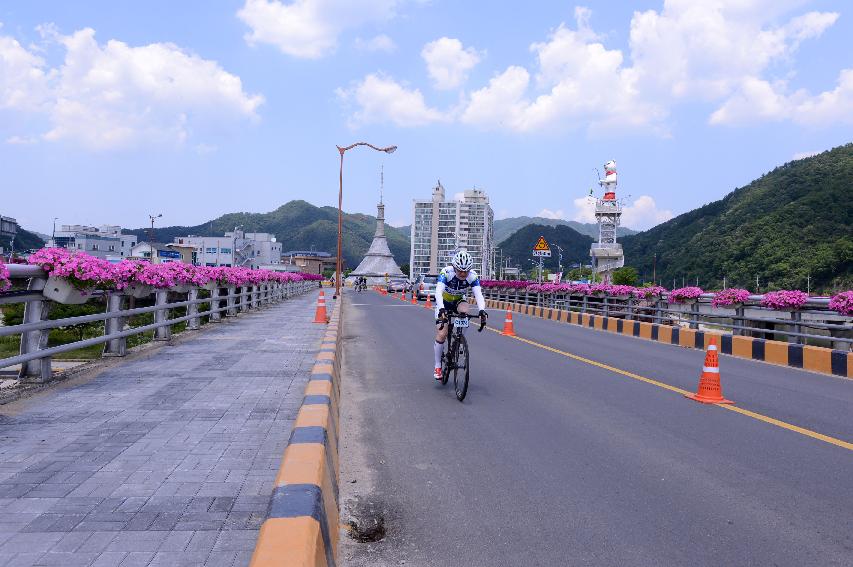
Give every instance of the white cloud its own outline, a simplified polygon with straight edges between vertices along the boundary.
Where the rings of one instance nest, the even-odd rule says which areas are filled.
[[[573,200],[574,212],[571,220],[583,223],[592,223],[597,222],[594,215],[595,207],[595,199],[591,197],[580,197]]]
[[[554,31],[546,42],[534,43],[530,48],[537,56],[536,88],[543,91],[538,96],[528,97],[530,73],[524,68],[517,66],[510,67],[492,79],[488,86],[472,93],[469,104],[462,115],[462,121],[487,127],[499,126],[519,131],[528,131],[549,128],[587,126],[591,129],[608,128],[618,123],[622,126],[643,126],[660,120],[666,114],[659,106],[641,99],[636,88],[636,73],[622,65],[624,56],[620,50],[608,50],[589,27],[590,10],[578,7],[575,12],[577,30],[561,25]]]
[[[7,107],[44,113],[52,128],[42,136],[49,141],[67,140],[92,149],[112,149],[144,143],[179,145],[189,138],[192,130],[212,125],[219,125],[241,119],[257,119],[256,109],[263,103],[263,96],[245,94],[240,78],[225,71],[216,62],[203,59],[172,44],[151,44],[134,48],[114,39],[103,45],[96,43],[94,30],[87,28],[66,36],[51,31],[49,39],[58,41],[65,50],[63,65],[45,72],[42,61],[30,53],[29,60],[18,55],[13,61],[26,61],[33,67],[22,76],[33,78],[31,82],[22,81],[14,83],[21,92],[4,97]],[[0,45],[20,51],[20,46],[9,38],[0,36]],[[5,75],[8,60],[3,56],[0,60]]]
[[[632,204],[623,207],[623,212],[621,220],[621,225],[637,230],[644,230],[673,218],[674,214],[669,209],[660,209],[653,198],[647,195],[643,195],[635,199]]]
[[[389,53],[395,51],[397,46],[393,40],[388,36],[384,34],[380,34],[368,40],[365,40],[361,38],[356,38],[355,45],[357,50],[370,52],[384,52]]]
[[[337,46],[338,37],[344,30],[356,28],[368,23],[385,21],[393,17],[398,0],[295,0],[287,3],[277,0],[247,0],[237,15],[251,30],[245,37],[250,46],[261,43],[273,45],[287,55],[301,58],[316,59],[332,53]]]
[[[636,230],[644,230],[673,218],[674,214],[669,209],[659,209],[653,197],[646,195],[642,195],[636,199],[629,205],[623,206],[622,210],[621,225]],[[595,199],[591,197],[580,197],[573,200],[574,212],[572,220],[584,223],[595,223]]]
[[[6,143],[12,145],[31,145],[37,143],[39,139],[33,137],[12,136],[6,139]]]
[[[557,220],[561,220],[566,218],[565,212],[561,209],[555,211],[550,209],[544,208],[536,214],[536,216],[544,218]]]
[[[471,70],[482,58],[475,48],[465,48],[459,39],[443,37],[425,45],[421,54],[427,66],[428,73],[436,89],[447,90],[458,88],[465,82]]]
[[[604,130],[642,127],[666,134],[665,120],[672,106],[682,101],[695,100],[723,103],[710,119],[713,124],[755,120],[792,119],[803,124],[822,125],[841,114],[849,118],[853,77],[843,70],[836,88],[813,97],[800,91],[787,95],[787,82],[770,83],[764,76],[772,64],[789,63],[802,41],[818,37],[840,17],[835,12],[809,12],[784,21],[784,16],[802,3],[798,0],[666,0],[662,9],[637,12],[632,16],[628,56],[618,49],[608,49],[590,26],[591,10],[581,7],[575,8],[575,30],[561,24],[545,41],[530,45],[537,58],[535,71],[514,65],[491,79],[489,85],[473,92],[461,117],[463,122],[493,128],[528,131],[556,128],[587,127],[591,135]]]
[[[48,74],[45,70],[45,61],[21,46],[19,42],[9,36],[0,36],[0,109],[7,108],[12,108],[24,110],[36,110],[44,103],[48,93]]]
[[[735,125],[768,120],[776,121],[789,120],[808,126],[822,126],[841,123],[853,124],[853,69],[845,69],[840,73],[835,90],[813,95],[802,89],[794,92],[788,92],[787,81],[771,82],[753,78],[745,79],[736,93],[711,115],[709,122],[713,124],[722,124]]]
[[[417,89],[410,89],[390,78],[376,74],[370,74],[349,89],[338,89],[337,93],[340,99],[347,103],[354,102],[359,108],[350,119],[350,126],[354,127],[374,123],[390,123],[403,127],[414,127],[448,120],[447,116],[438,110],[428,107],[421,92]]]

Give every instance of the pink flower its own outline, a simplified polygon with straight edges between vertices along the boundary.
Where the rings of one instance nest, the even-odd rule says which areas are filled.
[[[11,283],[10,274],[4,263],[0,263],[0,292],[3,292],[7,290],[11,287]]]
[[[704,292],[701,288],[693,286],[687,286],[689,287],[678,288],[671,291],[669,295],[669,301],[672,303],[683,303],[690,300],[694,300],[701,296]]]
[[[837,294],[830,299],[829,308],[836,311],[841,314],[849,316],[853,316],[853,291],[846,291]]]
[[[745,303],[751,294],[748,290],[737,288],[727,288],[715,294],[711,303],[712,307],[722,307]]]
[[[635,288],[633,293],[636,298],[640,299],[644,299],[648,300],[656,297],[660,297],[664,293],[666,292],[666,289],[660,286],[654,286]]]
[[[781,291],[770,292],[766,293],[763,297],[761,304],[763,306],[776,309],[797,309],[803,306],[808,299],[808,294],[798,290],[779,290]]]

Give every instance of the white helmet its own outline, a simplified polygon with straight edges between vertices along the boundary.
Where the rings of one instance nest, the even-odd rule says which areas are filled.
[[[469,271],[473,265],[473,260],[468,252],[463,249],[455,254],[453,258],[451,263],[453,267],[457,270],[462,271]]]

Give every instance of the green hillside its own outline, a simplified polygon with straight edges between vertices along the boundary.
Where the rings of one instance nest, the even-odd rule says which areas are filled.
[[[541,217],[533,217],[521,216],[504,219],[494,221],[494,242],[501,242],[523,227],[532,224],[555,227],[556,226],[567,226],[582,234],[595,238],[598,236],[598,225],[594,223],[583,223],[558,219],[552,219]],[[617,237],[627,236],[636,233],[636,231],[623,227],[617,227]]]
[[[172,242],[174,237],[191,235],[208,236],[222,235],[240,225],[245,232],[266,232],[274,234],[283,247],[283,251],[312,249],[335,254],[337,245],[337,209],[332,207],[317,207],[304,201],[298,200],[290,202],[269,213],[230,213],[198,226],[176,226],[155,228],[154,239],[161,242]],[[376,227],[376,218],[368,215],[343,213],[343,257],[349,269],[356,267],[370,246]],[[390,249],[399,265],[407,263],[409,258],[409,240],[396,229],[386,225],[386,232]],[[128,230],[144,241],[148,241],[148,229]]]
[[[589,249],[593,240],[590,236],[582,234],[566,225],[548,226],[537,224],[529,224],[519,229],[508,238],[497,245],[503,252],[503,256],[511,258],[510,265],[520,265],[524,270],[528,270],[531,266],[527,259],[532,259],[532,250],[539,237],[543,236],[550,245],[552,253],[551,258],[545,258],[544,266],[552,271],[556,271],[559,263],[557,245],[562,248],[564,272],[573,263],[589,264]]]
[[[759,277],[760,291],[784,288],[806,288],[807,276],[811,276],[811,289],[826,292],[853,284],[853,144],[848,144],[815,156],[787,163],[718,201],[681,215],[651,229],[622,239],[627,264],[651,277],[653,254],[657,251],[657,275],[665,286],[680,285],[683,279],[694,284],[698,276],[701,287],[710,288],[721,287],[724,276],[728,285],[755,289],[755,278]]]
[[[15,237],[14,248],[17,251],[22,251],[42,248],[46,242],[41,237],[34,233],[19,227],[19,228]],[[1,245],[8,250],[9,242],[5,242]]]

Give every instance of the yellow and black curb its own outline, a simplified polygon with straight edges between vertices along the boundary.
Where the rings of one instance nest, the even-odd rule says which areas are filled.
[[[261,527],[250,567],[335,567],[339,518],[338,484],[339,480],[338,445],[338,428],[341,362],[341,300],[335,305],[306,387],[304,397],[280,465],[267,518]]]
[[[722,354],[848,378],[853,378],[853,352],[728,334],[713,333],[667,325],[608,317],[592,314],[492,300],[487,300],[487,306],[492,309],[509,310],[523,314],[550,320],[558,321],[679,346],[705,350],[712,336],[716,338]]]

